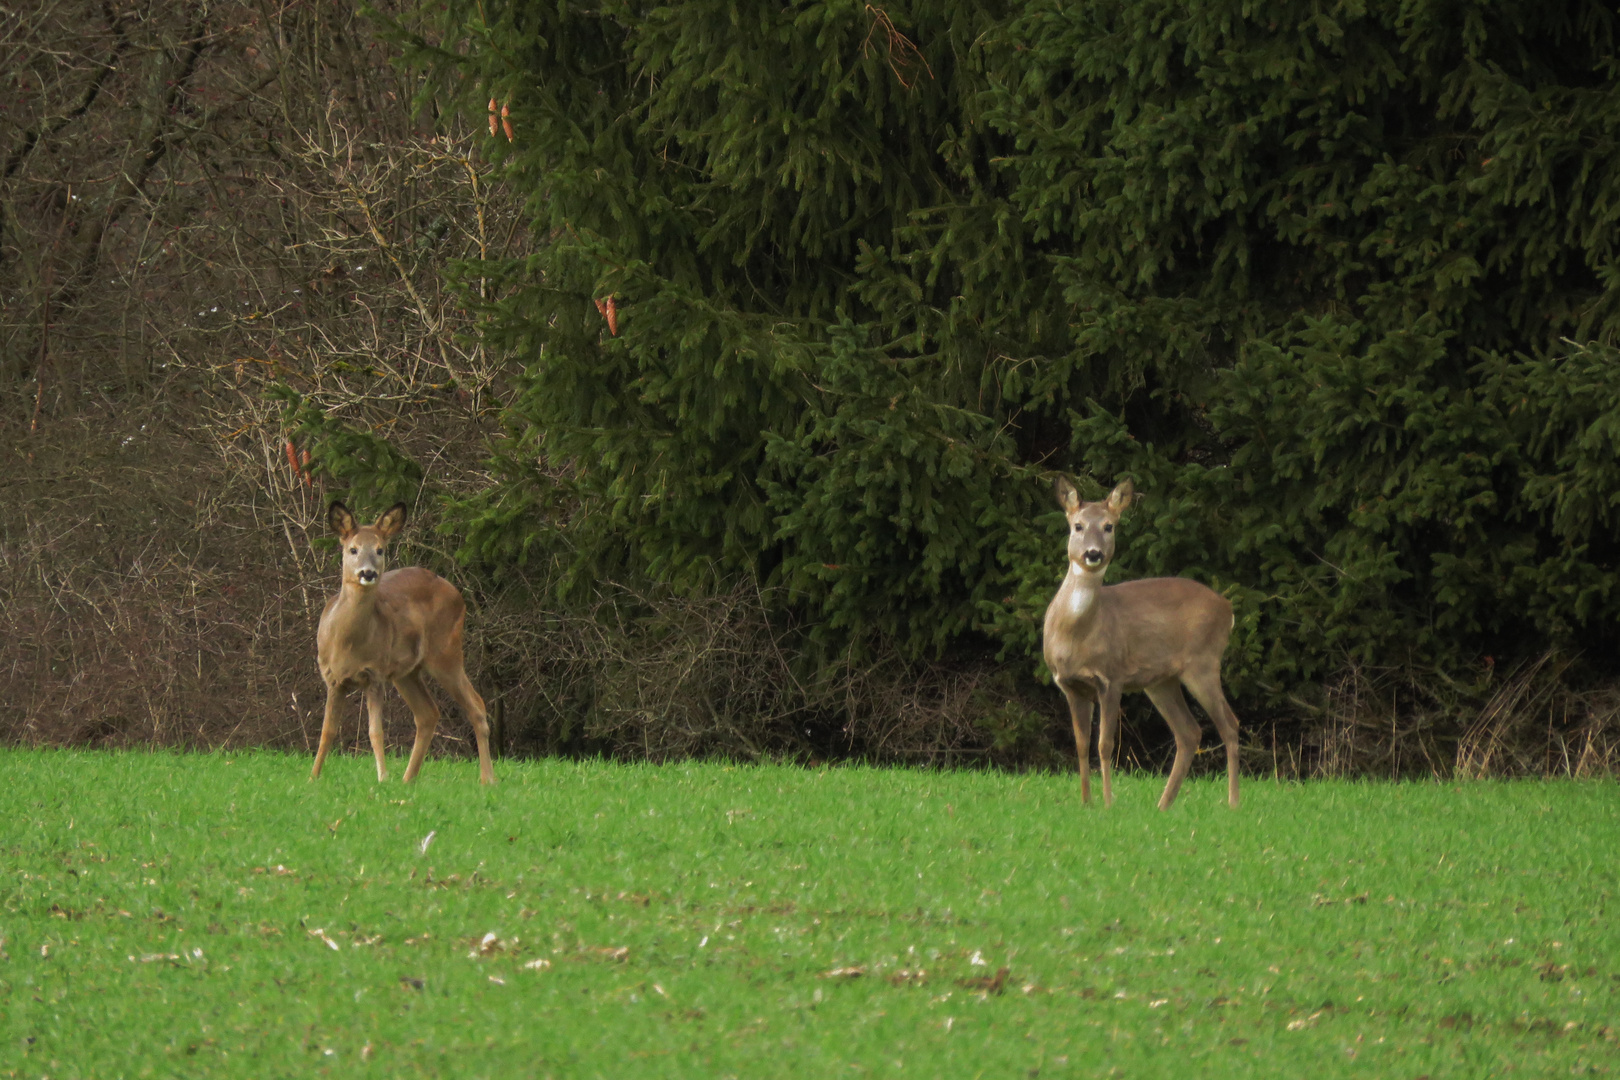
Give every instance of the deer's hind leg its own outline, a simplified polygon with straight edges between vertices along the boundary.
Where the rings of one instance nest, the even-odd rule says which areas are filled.
[[[491,784],[495,782],[489,744],[490,732],[485,701],[472,685],[459,662],[452,670],[443,671],[430,668],[430,674],[454,699],[467,717],[474,731],[479,757],[481,784]]]
[[[1185,685],[1210,716],[1223,740],[1227,762],[1229,807],[1239,807],[1239,721],[1224,695],[1218,668],[1214,670],[1187,674],[1184,678]]]
[[[1189,771],[1201,738],[1200,726],[1188,708],[1179,683],[1173,680],[1153,684],[1143,689],[1170,727],[1176,743],[1176,753],[1171,772],[1158,804],[1160,810],[1167,809],[1174,801]]]
[[[413,671],[395,680],[396,687],[411,709],[416,725],[416,734],[403,782],[411,783],[418,773],[441,716],[440,710],[423,684],[419,672]]]
[[[478,749],[481,784],[495,783],[489,745],[490,727],[487,720],[486,704],[466,676],[462,643],[463,624],[458,620],[453,632],[446,637],[436,654],[427,657],[424,665],[427,671],[457,702],[473,728]]]

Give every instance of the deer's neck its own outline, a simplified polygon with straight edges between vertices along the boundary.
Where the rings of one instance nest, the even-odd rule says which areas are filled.
[[[1060,591],[1055,607],[1063,621],[1076,629],[1087,627],[1096,620],[1102,597],[1102,573],[1085,570],[1078,562],[1070,562],[1070,571]]]
[[[363,640],[371,636],[379,621],[378,602],[379,589],[375,586],[365,587],[346,581],[342,586],[331,615],[331,625],[334,637],[343,641]]]

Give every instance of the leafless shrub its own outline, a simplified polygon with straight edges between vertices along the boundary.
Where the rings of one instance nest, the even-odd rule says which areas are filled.
[[[330,582],[326,557],[315,548],[327,495],[288,459],[279,408],[264,395],[270,382],[285,382],[352,423],[384,431],[425,465],[428,485],[444,491],[476,479],[503,372],[466,334],[472,325],[444,284],[447,260],[489,252],[496,221],[500,243],[521,242],[520,219],[485,182],[470,139],[414,121],[406,106],[413,89],[347,2],[140,2],[112,7],[95,0],[55,0],[0,12],[0,424],[10,465],[0,509],[0,737],[38,743],[303,744],[319,718],[321,689],[311,659],[313,625]],[[432,534],[432,499],[420,499],[414,556],[450,569]]]
[[[697,597],[603,583],[589,605],[538,613],[526,600],[540,589],[526,581],[481,609],[470,647],[500,699],[512,744],[536,753],[583,752],[652,760],[707,756],[809,760],[832,756],[926,763],[952,763],[971,758],[997,760],[997,733],[982,722],[995,705],[986,695],[998,676],[994,668],[904,663],[894,659],[825,665],[812,678],[800,674],[795,627],[781,623],[782,604],[751,583]],[[1030,747],[1020,746],[999,760],[1027,757]]]
[[[149,423],[97,423],[97,416],[58,421],[52,431],[75,437],[40,441],[32,470],[6,482],[8,496],[21,498],[29,513],[5,516],[0,534],[0,662],[4,662],[5,692],[0,695],[0,731],[11,740],[58,745],[302,745],[302,733],[291,695],[308,692],[313,673],[305,656],[290,665],[287,645],[305,637],[311,606],[320,601],[291,576],[277,572],[279,536],[252,528],[230,505],[240,492],[213,486],[220,479],[217,460],[148,413]]]

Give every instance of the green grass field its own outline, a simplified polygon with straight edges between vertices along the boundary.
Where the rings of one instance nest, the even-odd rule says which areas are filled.
[[[1620,860],[1620,792],[1613,783],[1370,784],[1245,782],[1243,809],[1229,812],[1215,781],[1192,781],[1170,813],[1153,810],[1162,778],[1126,775],[1112,811],[1081,808],[1075,777],[715,765],[629,766],[551,761],[500,764],[501,785],[480,790],[470,762],[430,760],[418,785],[375,784],[369,758],[336,757],[313,785],[304,759],[273,754],[168,755],[1,751],[0,1077],[168,1076],[769,1076],[1094,1077],[1611,1075],[1620,1070],[1620,929],[1614,916]]]

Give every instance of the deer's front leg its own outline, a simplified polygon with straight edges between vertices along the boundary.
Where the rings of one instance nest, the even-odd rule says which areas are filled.
[[[375,758],[378,782],[386,781],[384,718],[382,682],[375,681],[365,690],[365,700],[368,713],[368,729],[369,739]]]
[[[343,684],[328,682],[326,703],[321,733],[311,774],[311,781],[318,778],[330,747],[335,738],[340,725],[344,699]]]
[[[1066,698],[1071,714],[1071,721],[1077,754],[1083,804],[1090,805],[1090,769],[1089,754],[1093,701],[1089,687],[1059,681],[1059,686]]]
[[[1111,781],[1112,764],[1121,717],[1120,690],[1117,686],[1105,686],[1097,697],[1100,710],[1099,743],[1099,760],[1103,786],[1104,807],[1111,807],[1113,800]]]

